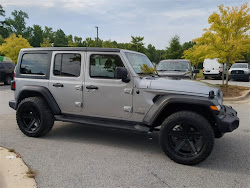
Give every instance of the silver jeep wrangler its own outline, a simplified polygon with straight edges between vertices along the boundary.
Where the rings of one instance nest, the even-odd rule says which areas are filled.
[[[236,111],[229,107],[223,105],[223,97],[221,91],[214,86],[191,80],[173,80],[161,77],[156,74],[142,71],[142,67],[154,67],[146,55],[131,51],[119,49],[91,48],[68,48],[55,47],[51,48],[41,48],[21,49],[15,71],[15,78],[12,82],[11,87],[15,92],[15,99],[9,102],[9,106],[16,110],[17,123],[21,131],[26,135],[32,137],[43,136],[51,130],[55,121],[64,121],[82,123],[101,126],[151,132],[159,129],[159,139],[161,147],[168,157],[178,163],[191,165],[196,164],[206,159],[211,152],[214,144],[214,137],[219,138],[226,132],[231,132],[239,126],[239,119]]]

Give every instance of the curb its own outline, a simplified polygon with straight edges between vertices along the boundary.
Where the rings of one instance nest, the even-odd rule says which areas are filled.
[[[246,99],[249,95],[250,97],[250,90],[247,90],[242,96],[236,97],[224,98],[224,101],[240,101]]]
[[[0,147],[0,167],[1,165],[0,174],[1,177],[0,182],[0,187],[4,187],[8,188],[19,187],[33,188],[37,188],[37,184],[34,178],[35,173],[31,174],[32,172],[28,166],[25,163],[19,154],[14,151],[16,150],[11,151],[1,146]]]

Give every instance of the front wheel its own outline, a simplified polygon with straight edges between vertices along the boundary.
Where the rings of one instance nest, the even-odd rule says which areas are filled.
[[[50,109],[45,100],[39,97],[28,97],[30,98],[26,98],[20,102],[17,109],[16,114],[17,123],[21,131],[26,135],[32,137],[37,137],[42,136],[49,132],[52,128],[54,124],[54,117]]]
[[[165,120],[161,126],[160,135],[160,143],[163,150],[168,157],[174,161],[178,163],[188,165],[192,165],[197,164],[205,160],[210,154],[213,148],[214,142],[214,133],[212,128],[208,121],[202,116],[194,112],[188,111],[181,111],[175,113],[171,115]]]

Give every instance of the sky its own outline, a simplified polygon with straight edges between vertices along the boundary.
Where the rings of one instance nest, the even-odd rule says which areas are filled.
[[[201,36],[204,28],[208,28],[209,26],[207,21],[210,14],[214,12],[218,12],[217,6],[223,4],[227,6],[241,6],[247,0],[0,0],[0,3],[5,11],[6,17],[10,17],[13,10],[21,10],[27,13],[29,17],[26,25],[31,26],[35,24],[52,27],[55,32],[58,29],[62,29],[66,35],[73,34],[71,35],[81,37],[84,39],[88,37],[96,37],[96,25],[99,29],[99,37],[103,40],[115,40],[118,42],[131,42],[131,36],[143,36],[145,45],[152,44],[158,49],[164,49],[168,46],[170,41],[173,36],[178,35],[181,43],[187,42]]]

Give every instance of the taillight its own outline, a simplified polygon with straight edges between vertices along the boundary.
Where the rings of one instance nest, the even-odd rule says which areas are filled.
[[[12,80],[11,83],[11,90],[15,91],[16,87],[16,85],[15,80]]]

